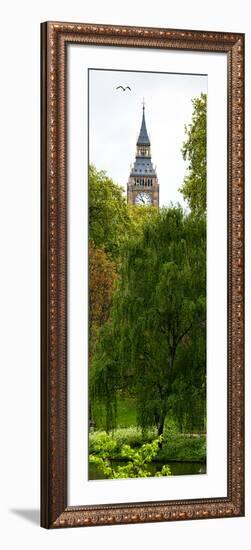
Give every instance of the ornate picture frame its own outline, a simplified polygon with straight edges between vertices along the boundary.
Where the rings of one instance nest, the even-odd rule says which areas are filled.
[[[244,511],[244,35],[236,33],[181,30],[58,22],[46,22],[41,25],[41,510],[41,526],[48,528],[120,524],[244,516]],[[68,505],[67,494],[67,436],[68,381],[67,376],[67,220],[68,197],[67,192],[67,47],[72,44],[115,47],[154,49],[174,51],[223,53],[227,54],[228,72],[227,96],[228,100],[228,138],[227,155],[228,187],[228,284],[227,293],[228,297],[227,422],[227,496],[182,500],[168,500],[105,504]]]

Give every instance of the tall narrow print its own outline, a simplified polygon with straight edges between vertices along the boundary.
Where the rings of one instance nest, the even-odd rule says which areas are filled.
[[[196,75],[91,69],[89,73],[89,376],[89,480],[138,478],[206,474],[206,433],[207,429],[206,388],[206,200],[207,176],[206,172],[207,80],[206,75]]]

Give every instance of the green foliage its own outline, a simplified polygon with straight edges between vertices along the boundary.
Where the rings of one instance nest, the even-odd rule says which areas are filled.
[[[135,397],[137,409],[137,422],[144,430],[151,426],[157,426],[159,436],[163,432],[165,419],[170,406],[170,399],[176,380],[186,375],[186,356],[192,356],[199,340],[203,356],[205,355],[206,279],[206,257],[205,220],[191,215],[185,215],[180,208],[169,208],[158,212],[143,225],[142,235],[131,239],[124,248],[120,270],[118,286],[113,298],[110,318],[101,331],[99,344],[94,358],[90,387],[94,402],[104,405],[106,410],[106,430],[114,429],[116,425],[116,401],[117,389],[131,391]],[[201,375],[205,384],[205,362],[201,361]],[[187,350],[182,354],[181,349]],[[199,358],[194,367],[200,362]]]
[[[98,456],[104,456],[104,451],[107,451],[106,456],[114,460],[121,458],[120,450],[123,445],[128,445],[133,448],[138,448],[146,443],[150,443],[157,438],[157,432],[156,428],[149,429],[144,435],[138,427],[116,429],[114,432],[108,434],[104,431],[99,431],[91,432],[89,436],[89,452]],[[162,446],[155,457],[155,460],[180,460],[184,461],[193,460],[205,461],[206,451],[206,435],[184,434],[179,433],[173,421],[167,420],[165,424],[165,430],[162,441]]]
[[[151,223],[151,220],[158,218],[158,209],[154,206],[146,206],[148,207],[137,205],[138,206],[128,204],[128,210],[130,218],[131,223],[130,232],[130,238],[137,237],[141,235],[144,228],[148,223]]]
[[[142,434],[142,432],[139,428],[135,427],[131,427],[129,428],[119,428],[109,434],[102,430],[98,431],[91,432],[89,436],[89,449],[90,453],[99,455],[101,451],[102,454],[104,448],[109,448],[109,457],[114,459],[118,458],[120,454],[120,450],[123,445],[129,445],[132,447],[140,447],[144,443],[149,443],[157,437],[156,429],[149,429],[146,433]]]
[[[111,261],[103,250],[98,249],[90,242],[89,249],[89,357],[90,360],[95,350],[99,335],[99,330],[100,328],[108,318],[111,304],[112,297],[114,290],[117,276],[115,264]]]
[[[181,208],[173,207],[161,210],[127,205],[121,188],[103,173],[90,166],[89,190],[90,204],[89,232],[90,238],[90,302],[91,308],[90,325],[90,412],[97,428],[105,428],[108,433],[99,431],[90,433],[90,446],[91,462],[97,466],[106,477],[144,477],[150,475],[147,465],[151,464],[151,460],[165,462],[169,460],[205,460],[206,445],[204,436],[190,438],[178,432],[205,432],[206,404],[206,253],[205,195],[199,193],[199,183],[193,178],[192,197],[182,188],[192,210],[191,214],[185,214]],[[184,158],[194,160],[191,149],[184,144]],[[169,469],[166,465],[156,475],[169,475]],[[194,100],[194,106],[198,109],[204,107]],[[118,466],[112,465],[115,459],[123,463]],[[201,169],[200,181],[206,176]],[[132,426],[125,429],[115,429],[122,426]],[[202,97],[197,101],[207,101]],[[198,125],[194,116],[193,123]],[[158,438],[164,432],[164,438]]]
[[[126,464],[119,466],[115,469],[113,468],[112,463],[109,457],[112,451],[113,451],[117,444],[115,440],[110,438],[103,439],[102,444],[99,448],[99,454],[90,454],[90,462],[96,464],[106,477],[115,479],[118,478],[132,478],[147,477],[151,476],[148,466],[153,460],[158,452],[160,442],[162,438],[160,437],[154,440],[150,443],[144,443],[140,448],[134,449],[129,444],[123,444],[120,449],[118,455],[121,459],[126,460]],[[166,464],[160,471],[156,473],[156,476],[166,476],[171,474],[169,467]]]
[[[115,351],[118,347],[113,330],[111,321],[110,320],[100,329],[100,338],[95,356],[93,357],[89,374],[89,381],[90,395],[92,406],[92,415],[98,425],[105,426],[107,431],[114,430],[117,426],[117,397],[116,390],[118,386],[118,363]]]
[[[98,249],[104,250],[115,263],[119,263],[123,248],[130,239],[140,234],[143,227],[149,220],[157,215],[157,209],[151,206],[147,208],[140,206],[137,207],[127,204],[124,194],[124,189],[107,176],[106,172],[97,170],[92,164],[89,168],[89,240]]]
[[[150,429],[144,434],[137,428],[118,429],[112,433],[108,434],[103,431],[91,432],[89,438],[89,452],[91,457],[90,462],[98,467],[105,477],[145,477],[138,474],[146,471],[148,477],[154,469],[148,467],[154,460],[154,466],[159,463],[164,464],[163,468],[157,466],[158,472],[150,475],[160,476],[165,475],[165,471],[169,472],[170,470],[167,464],[173,461],[177,462],[199,462],[204,463],[206,459],[206,437],[203,435],[188,435],[178,433],[176,424],[173,420],[167,419],[166,423],[165,433],[161,438],[157,438],[157,429]]]
[[[125,197],[123,188],[116,184],[108,177],[104,171],[97,171],[94,166],[90,166],[89,171],[89,237],[96,247],[104,250],[113,261],[118,261],[121,247],[127,238],[130,231],[131,221]]]
[[[163,465],[162,469],[160,471],[156,472],[155,477],[160,477],[167,476],[171,475],[171,471],[169,466],[167,465]]]
[[[176,373],[174,381],[172,385],[172,392],[168,401],[169,409],[169,413],[176,421],[181,432],[204,432],[206,429],[206,377],[205,373],[206,355],[206,349],[205,345],[206,335],[206,328],[205,323],[198,327],[193,327],[191,333],[191,337],[178,351],[176,363]]]
[[[207,122],[206,118],[207,106],[207,95],[202,93],[201,96],[192,100],[193,106],[192,122],[187,126],[185,126],[185,130],[187,138],[183,144],[182,151],[183,159],[188,161],[187,175],[186,175],[182,186],[180,190],[184,197],[188,202],[191,211],[199,215],[206,213],[206,186],[207,176],[206,153],[206,145],[207,139],[206,126]]]
[[[159,451],[157,458],[157,460],[162,461],[179,461],[183,462],[192,461],[205,462],[206,458],[206,439],[205,435],[190,435],[177,433],[172,435],[168,437],[164,434],[163,444],[161,449]]]

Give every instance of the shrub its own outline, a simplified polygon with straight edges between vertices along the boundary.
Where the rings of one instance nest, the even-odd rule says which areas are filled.
[[[108,434],[104,431],[91,432],[89,438],[89,453],[99,456],[104,456],[105,451],[107,458],[124,460],[121,456],[121,449],[123,445],[128,445],[134,449],[141,447],[144,443],[151,443],[157,436],[156,430],[150,428],[144,435],[139,428],[133,427],[129,428],[120,428]],[[165,426],[162,448],[158,452],[154,461],[164,460],[165,461],[171,460],[180,461],[205,461],[206,455],[206,437],[202,435],[198,436],[190,436],[178,433],[175,426],[171,423]]]
[[[118,479],[119,478],[141,478],[148,477],[152,475],[148,468],[148,464],[151,463],[157,454],[162,437],[160,436],[159,438],[155,439],[150,443],[144,443],[139,449],[134,449],[129,445],[123,444],[119,452],[119,456],[127,461],[125,465],[119,466],[115,469],[113,468],[111,460],[108,458],[111,452],[114,452],[115,447],[117,444],[114,439],[112,445],[111,440],[103,438],[101,443],[99,445],[99,455],[93,454],[90,455],[90,462],[95,463],[98,467],[105,475],[108,478]],[[164,465],[161,470],[154,475],[157,477],[171,475],[171,472],[168,466]]]
[[[122,445],[129,445],[132,447],[138,447],[145,443],[150,443],[156,436],[156,430],[148,430],[146,433],[142,434],[142,432],[139,428],[133,427],[128,428],[120,428],[108,434],[104,431],[91,432],[89,438],[89,452],[91,453],[100,454],[105,445],[107,449],[110,444],[110,458],[116,458],[121,449]]]

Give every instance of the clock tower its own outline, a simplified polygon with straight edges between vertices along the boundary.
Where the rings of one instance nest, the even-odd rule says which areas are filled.
[[[145,119],[145,105],[143,101],[142,123],[136,146],[136,157],[133,165],[131,169],[129,179],[127,185],[127,201],[129,204],[142,205],[151,205],[159,207],[159,187],[156,170],[152,163],[151,156],[151,146],[149,137],[147,131]]]

